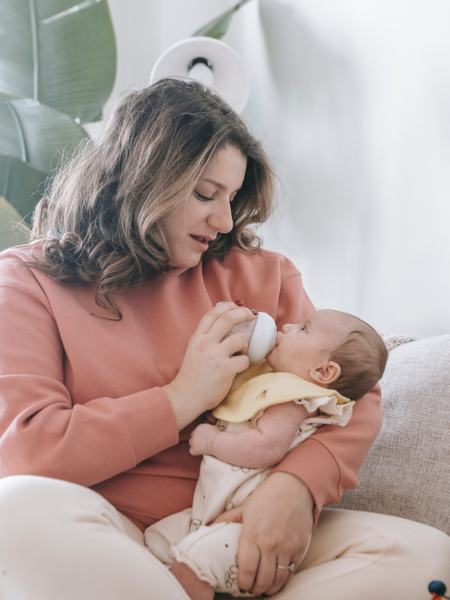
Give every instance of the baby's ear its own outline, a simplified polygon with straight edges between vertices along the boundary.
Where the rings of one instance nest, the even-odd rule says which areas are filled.
[[[341,368],[339,364],[334,361],[329,361],[317,367],[310,370],[309,375],[313,382],[319,385],[326,387],[330,386],[334,382],[340,377],[341,373]]]

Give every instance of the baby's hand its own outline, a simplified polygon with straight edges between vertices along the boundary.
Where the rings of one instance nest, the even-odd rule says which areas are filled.
[[[197,426],[192,433],[189,441],[190,447],[190,453],[195,456],[197,455],[212,454],[212,442],[219,431],[217,427],[206,423]]]

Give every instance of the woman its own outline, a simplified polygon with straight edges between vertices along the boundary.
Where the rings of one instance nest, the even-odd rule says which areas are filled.
[[[250,307],[273,314],[279,324],[302,321],[313,309],[295,267],[283,256],[257,249],[257,237],[247,226],[267,220],[272,208],[272,175],[263,150],[228,106],[198,84],[166,79],[147,89],[132,93],[118,109],[97,147],[86,149],[60,173],[35,214],[32,244],[3,252],[0,261],[0,382],[1,470],[0,493],[0,597],[40,600],[64,599],[187,598],[179,583],[145,548],[142,531],[153,521],[190,506],[200,459],[189,455],[187,442],[191,429],[223,398],[236,374],[249,366],[242,335],[226,336],[234,325],[254,317],[250,311],[233,303],[237,298]],[[435,555],[445,555],[444,537],[424,526],[377,515],[327,511],[319,518],[322,505],[339,500],[343,490],[355,486],[357,471],[380,426],[379,389],[359,400],[350,425],[341,430],[326,427],[291,452],[241,508],[220,518],[244,523],[238,556],[240,589],[276,595],[280,598],[298,598],[307,588],[309,598],[378,598],[402,591],[403,597],[421,598],[428,579],[441,575],[426,550],[432,543]],[[408,573],[408,582],[397,583],[399,563],[407,569],[419,560],[425,565],[421,576]],[[318,523],[304,560],[314,521]]]

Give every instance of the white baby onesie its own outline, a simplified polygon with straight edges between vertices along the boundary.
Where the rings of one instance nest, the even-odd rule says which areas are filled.
[[[271,472],[271,468],[258,469],[234,466],[223,462],[212,456],[205,455],[202,460],[199,477],[195,490],[192,508],[169,516],[149,527],[145,533],[145,542],[155,556],[168,566],[175,560],[186,564],[202,580],[206,581],[218,592],[223,592],[236,596],[249,596],[240,592],[237,585],[237,569],[236,558],[242,524],[236,523],[223,523],[209,525],[223,512],[241,504]],[[252,427],[266,406],[291,401],[304,405],[311,416],[305,419],[290,447],[293,448],[310,436],[322,424],[346,425],[351,417],[353,403],[336,392],[310,383],[294,375],[283,373],[267,373],[267,367],[263,365],[263,374],[250,378],[241,378],[240,386],[234,386],[225,400],[213,413],[219,419],[215,426],[230,432],[238,432]]]

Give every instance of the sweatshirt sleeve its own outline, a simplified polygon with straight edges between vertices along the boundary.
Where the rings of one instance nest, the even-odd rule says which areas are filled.
[[[316,521],[323,506],[340,500],[345,490],[356,488],[358,481],[358,472],[381,427],[380,390],[379,385],[375,390],[367,394],[356,402],[351,420],[344,428],[328,425],[321,427],[311,436],[288,453],[284,459],[273,470],[291,473],[303,481],[313,496],[315,503],[314,517]]]
[[[177,443],[179,438],[176,420],[168,400],[162,389],[157,387],[120,397],[98,397],[81,404],[74,404],[64,381],[64,353],[59,334],[45,295],[30,269],[18,268],[10,260],[1,260],[0,268],[0,476],[19,474],[32,474],[58,478],[88,486],[101,482],[135,466],[140,462]]]
[[[316,522],[323,506],[340,500],[345,490],[356,488],[358,481],[358,472],[381,427],[381,393],[379,385],[356,402],[350,422],[343,428],[331,425],[322,427],[298,446],[289,452],[286,456],[273,470],[290,473],[302,480],[309,490],[315,501],[314,517]],[[314,308],[304,289],[300,274],[288,259],[286,259],[285,276],[280,294],[277,324],[301,322]]]

